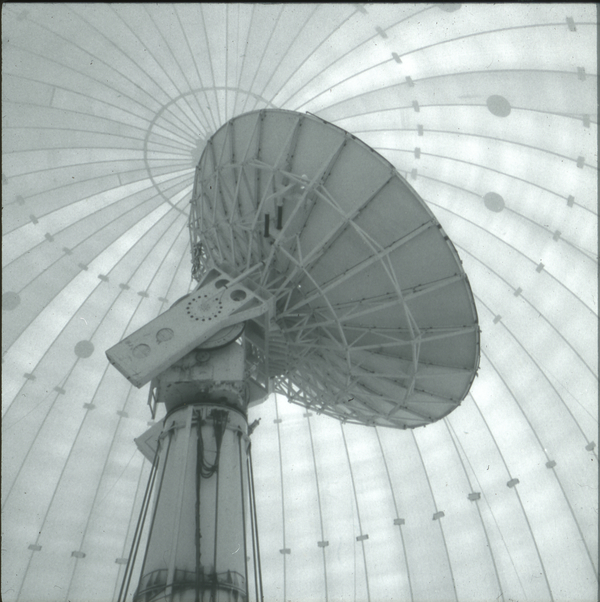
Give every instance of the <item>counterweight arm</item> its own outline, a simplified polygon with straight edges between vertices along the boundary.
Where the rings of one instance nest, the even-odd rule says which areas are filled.
[[[212,268],[194,292],[179,300],[168,310],[105,352],[109,360],[131,383],[140,388],[192,350],[206,341],[223,329],[266,314],[272,315],[274,307],[272,298],[256,289],[251,282],[233,278],[222,270]]]

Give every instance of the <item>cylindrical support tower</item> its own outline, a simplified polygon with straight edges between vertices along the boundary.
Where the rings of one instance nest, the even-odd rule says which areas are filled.
[[[158,457],[158,467],[154,482],[154,506],[149,512],[148,540],[134,602],[245,602],[248,598],[247,558],[249,554],[246,532],[250,495],[248,472],[248,453],[249,445],[247,415],[249,388],[245,381],[244,345],[232,342],[217,349],[196,349],[161,373],[153,382],[159,402],[165,403],[167,413],[161,429],[154,427],[148,431],[146,439]]]
[[[178,407],[167,416],[160,438],[159,465],[156,491],[149,536],[138,589],[134,597],[134,602],[234,602],[247,600],[247,574],[245,532],[245,521],[247,486],[246,460],[247,456],[247,421],[244,413],[230,406],[207,403]]]

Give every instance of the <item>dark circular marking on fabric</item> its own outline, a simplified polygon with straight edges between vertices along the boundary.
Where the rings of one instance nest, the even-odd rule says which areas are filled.
[[[511,112],[511,106],[509,102],[505,97],[498,95],[491,95],[487,100],[487,105],[490,112],[495,115],[501,117],[507,117]]]
[[[493,192],[488,192],[483,197],[486,208],[494,212],[501,212],[505,207],[505,202],[502,196],[497,193]]]
[[[20,294],[10,291],[2,294],[2,309],[6,311],[11,311],[17,308],[20,303]]]
[[[91,341],[83,340],[78,342],[75,346],[75,353],[78,357],[82,358],[86,358],[90,357],[93,353],[95,348]]]
[[[437,5],[439,9],[443,10],[442,11],[450,13],[458,10],[462,7],[462,3],[438,3]]]

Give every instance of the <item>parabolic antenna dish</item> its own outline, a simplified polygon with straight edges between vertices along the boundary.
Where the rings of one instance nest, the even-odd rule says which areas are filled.
[[[220,267],[236,275],[243,274],[276,297],[275,316],[269,322],[253,321],[246,329],[246,335],[255,345],[275,390],[287,396],[290,401],[349,422],[409,429],[437,421],[457,407],[467,394],[478,369],[480,352],[478,319],[471,288],[455,248],[426,204],[385,158],[347,132],[312,115],[282,110],[264,110],[240,115],[218,130],[208,142],[197,168],[190,217],[194,275],[198,280],[211,267]]]

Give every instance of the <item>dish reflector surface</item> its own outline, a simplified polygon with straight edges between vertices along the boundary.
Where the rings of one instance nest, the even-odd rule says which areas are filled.
[[[479,365],[479,327],[472,292],[456,250],[429,208],[387,160],[349,133],[313,115],[281,110],[263,110],[239,115],[217,131],[208,142],[197,168],[190,218],[195,276],[199,278],[210,266],[224,266],[237,274],[249,273],[248,277],[276,297],[276,315],[269,325],[255,322],[249,330],[266,361],[266,376],[274,378],[275,388],[291,401],[350,422],[410,429],[439,420],[457,407],[468,392]]]

